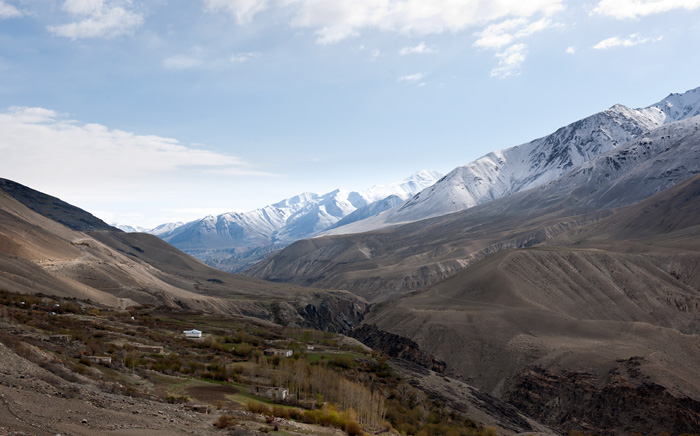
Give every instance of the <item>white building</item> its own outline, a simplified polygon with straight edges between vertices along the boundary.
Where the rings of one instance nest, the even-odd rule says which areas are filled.
[[[102,364],[111,364],[112,362],[112,358],[108,356],[86,356],[89,361],[93,363]]]
[[[292,357],[293,353],[293,350],[287,349],[281,349],[269,348],[265,350],[264,349],[264,354],[274,356],[288,357]]]
[[[251,390],[252,393],[258,395],[263,396],[270,399],[274,401],[285,401],[289,395],[288,389],[280,387],[273,387],[253,386]]]
[[[186,338],[201,338],[202,336],[202,331],[197,330],[195,329],[191,329],[193,330],[189,330],[183,331],[183,332]]]

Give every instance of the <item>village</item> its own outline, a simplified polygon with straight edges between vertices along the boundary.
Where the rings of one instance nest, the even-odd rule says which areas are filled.
[[[359,435],[370,431],[375,434],[399,432],[410,410],[435,410],[434,416],[448,416],[443,422],[454,422],[464,434],[475,435],[480,429],[476,424],[451,412],[404,383],[403,389],[413,392],[414,405],[401,406],[401,396],[396,389],[402,383],[393,374],[387,357],[346,336],[238,317],[210,316],[145,307],[118,311],[66,301],[57,302],[46,297],[22,296],[0,291],[0,339],[56,373],[63,380],[94,383],[104,391],[171,404],[210,421],[218,428],[243,428],[256,431],[284,428],[292,434],[303,426],[317,426]],[[403,431],[433,425],[421,411]]]

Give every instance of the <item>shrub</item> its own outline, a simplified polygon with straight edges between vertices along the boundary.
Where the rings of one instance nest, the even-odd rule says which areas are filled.
[[[338,421],[338,415],[336,411],[332,410],[324,410],[319,419],[321,425],[328,427],[335,425]]]
[[[273,406],[272,409],[272,414],[277,417],[285,419],[290,419],[291,415],[290,410],[280,406]]]
[[[296,408],[292,409],[286,409],[288,410],[290,419],[292,419],[297,421],[301,421],[303,418],[304,411],[301,409]]]
[[[87,371],[86,369],[86,365],[80,364],[75,364],[71,365],[71,368],[74,372],[78,374],[85,375]]]
[[[361,427],[357,422],[353,421],[348,421],[345,425],[345,431],[348,435],[353,436],[359,436],[363,435],[363,431]]]
[[[247,409],[252,413],[267,415],[271,415],[272,413],[269,407],[263,403],[257,402],[258,401],[247,400],[246,405]]]
[[[234,354],[238,356],[245,357],[251,356],[250,355],[251,351],[253,351],[253,345],[252,345],[247,342],[242,342],[239,346],[234,348]]]
[[[497,431],[494,427],[488,426],[486,426],[483,431],[483,435],[486,436],[498,436]]]
[[[166,398],[166,402],[173,404],[186,403],[192,400],[190,397],[185,395],[179,395],[169,394]]]
[[[351,358],[346,356],[334,356],[328,361],[329,365],[332,365],[342,369],[348,369],[352,368],[353,362]]]
[[[318,422],[318,417],[317,413],[313,410],[305,410],[302,417],[302,422],[309,424],[317,424]]]
[[[214,423],[214,426],[220,429],[229,429],[234,427],[237,422],[235,417],[230,415],[221,415],[218,420]]]

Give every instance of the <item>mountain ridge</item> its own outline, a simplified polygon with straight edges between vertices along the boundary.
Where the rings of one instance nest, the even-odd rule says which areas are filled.
[[[609,209],[635,203],[700,173],[700,117],[696,117],[664,125],[589,161],[549,183],[454,213],[364,233],[332,235],[298,242],[246,270],[246,274],[275,281],[350,290],[373,302],[396,293],[409,292],[443,279],[482,258],[504,248],[517,248],[543,242],[560,232],[606,215]],[[371,270],[370,278],[362,274]]]
[[[638,136],[662,125],[692,117],[700,113],[700,87],[681,94],[671,94],[659,102],[640,109],[632,109],[620,104],[567,125],[550,134],[526,143],[489,153],[468,164],[457,167],[433,185],[402,204],[377,215],[342,228],[331,229],[323,234],[336,234],[362,232],[456,212],[547,183],[559,177],[569,170],[581,165],[594,157],[608,152]]]

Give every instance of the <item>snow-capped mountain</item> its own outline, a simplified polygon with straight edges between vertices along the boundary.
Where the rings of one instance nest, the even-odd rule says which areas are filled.
[[[662,112],[664,116],[664,123],[667,123],[689,118],[700,114],[700,87],[681,94],[675,93],[671,94],[661,101],[643,110],[658,110]]]
[[[323,195],[304,193],[252,211],[239,213],[235,212],[227,213],[216,216],[208,216],[158,233],[152,232],[173,245],[206,262],[216,257],[216,267],[234,271],[249,264],[253,261],[245,256],[246,252],[254,253],[254,260],[268,252],[262,248],[272,246],[284,246],[297,240],[313,236],[333,226],[347,216],[361,210],[363,214],[383,212],[387,206],[402,202],[434,183],[442,175],[433,171],[423,170],[402,181],[386,185],[376,186],[364,191],[349,191],[338,189]],[[222,249],[236,265],[226,267],[222,258]],[[243,260],[245,265],[239,265]]]
[[[159,225],[145,232],[158,236],[165,234],[170,232],[176,228],[185,224],[182,222],[177,222],[173,223],[168,223]]]
[[[133,226],[115,223],[110,223],[110,225],[123,231],[129,233],[149,233],[149,229],[143,227],[137,226]]]
[[[404,203],[406,199],[400,197],[396,195],[392,195],[381,200],[377,201],[356,210],[339,221],[336,224],[329,228],[329,231],[346,226],[355,222],[361,221],[378,215],[385,211]]]
[[[111,225],[125,232],[130,233],[147,233],[159,236],[165,233],[172,231],[173,229],[183,225],[185,223],[177,222],[173,223],[162,224],[154,228],[149,229],[144,227],[136,226],[125,225],[121,224],[113,223]]]
[[[569,229],[570,234],[553,245],[571,242],[570,236],[585,231],[586,224],[616,214],[624,207],[644,200],[700,174],[700,115],[691,118],[664,124],[583,163],[550,182],[451,214],[362,234],[348,234],[296,243],[246,270],[245,274],[261,279],[335,289],[345,289],[376,302],[397,294],[426,288],[451,276],[461,269],[503,249],[528,247],[539,244]],[[671,202],[655,203],[654,210],[656,231],[663,233],[671,232],[680,223],[689,228],[698,224],[698,214],[685,215],[690,209],[675,214],[674,207],[692,203],[700,194],[697,186],[684,192],[692,198],[677,198]],[[633,239],[640,228],[617,227]],[[682,237],[676,235],[667,246],[677,248]],[[610,238],[611,232],[606,232],[585,238]],[[357,271],[373,271],[370,278]],[[478,268],[472,271],[484,281]],[[535,276],[550,267],[544,265]],[[640,217],[638,222],[648,222],[645,217]],[[454,287],[461,287],[463,283],[456,281]]]
[[[518,146],[490,153],[466,165],[456,168],[432,186],[402,204],[374,217],[328,232],[334,233],[361,232],[403,222],[410,222],[455,212],[545,184],[588,161],[664,124],[688,118],[700,113],[700,87],[682,94],[672,94],[656,104],[640,109],[632,109],[622,105],[617,105],[564,127],[549,135]]]
[[[541,191],[532,193],[546,199],[546,191],[568,193],[574,198],[586,198],[585,204],[580,204],[581,211],[615,208],[638,202],[700,173],[700,115],[665,124],[605,154],[596,157],[567,173],[553,182],[542,186]]]

